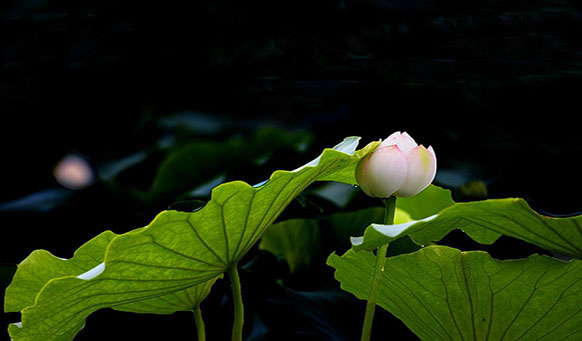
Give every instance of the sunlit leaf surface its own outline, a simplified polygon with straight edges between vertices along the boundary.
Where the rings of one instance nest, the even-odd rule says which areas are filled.
[[[501,261],[491,258],[487,253],[479,251],[464,252],[444,246],[428,246],[415,253],[386,258],[377,304],[395,315],[423,340],[579,340],[582,336],[582,262],[577,260],[565,262],[545,256],[533,255],[526,259]],[[341,283],[342,288],[361,299],[367,299],[376,257],[369,251],[355,252],[351,250],[340,257],[332,253],[327,263],[336,269],[335,276]]]

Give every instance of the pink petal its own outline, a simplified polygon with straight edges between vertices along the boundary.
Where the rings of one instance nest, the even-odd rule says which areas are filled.
[[[392,196],[401,186],[405,180],[407,172],[408,164],[406,156],[395,144],[391,146],[383,147],[379,146],[371,155],[366,169],[368,176],[368,186],[369,194],[376,197],[385,198]]]
[[[412,149],[406,154],[407,158],[408,171],[406,175],[406,179],[396,193],[397,196],[412,196],[417,194],[430,185],[436,174],[436,156],[431,146],[427,149],[421,145]]]
[[[373,153],[369,154],[363,159],[359,162],[356,169],[356,174],[355,172],[357,182],[359,186],[368,196],[372,196],[370,190],[369,171],[369,161]]]
[[[396,132],[392,134],[381,143],[379,147],[394,145],[397,145],[403,153],[407,153],[413,148],[418,146],[414,139],[410,135],[405,132],[401,133],[400,132]]]

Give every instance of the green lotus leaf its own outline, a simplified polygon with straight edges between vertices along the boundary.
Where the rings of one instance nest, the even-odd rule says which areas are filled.
[[[377,304],[397,317],[422,340],[577,340],[582,338],[582,261],[576,260],[566,262],[545,256],[533,255],[526,259],[501,261],[492,258],[488,253],[480,251],[463,252],[446,246],[430,246],[413,253],[386,258],[377,300]],[[327,264],[335,268],[335,278],[341,283],[341,287],[361,299],[368,298],[376,256],[371,252],[350,250],[340,257],[332,253]]]
[[[332,149],[325,149],[321,155],[311,162],[292,171],[275,171],[265,183],[253,186],[241,181],[225,183],[214,188],[209,202],[202,208],[194,212],[162,211],[148,226],[116,236],[109,233],[99,238],[100,248],[90,263],[77,264],[71,260],[71,268],[66,270],[54,269],[28,287],[23,279],[35,277],[34,270],[45,267],[58,268],[60,263],[43,251],[35,267],[19,266],[14,281],[6,291],[5,311],[21,311],[23,321],[8,326],[12,340],[71,340],[82,327],[87,316],[97,310],[108,307],[121,310],[152,312],[142,304],[158,305],[161,299],[175,293],[190,294],[189,288],[214,280],[236,264],[259,239],[289,203],[311,183],[324,180],[355,184],[354,170],[360,159],[376,148],[379,142],[373,142],[356,152],[359,137],[349,137]],[[165,306],[156,313],[167,313],[174,309]],[[77,252],[93,245],[90,241]],[[112,239],[105,244],[105,238]]]
[[[419,220],[401,224],[388,225],[372,224],[366,229],[363,237],[352,238],[353,247],[357,250],[364,249],[371,250],[406,235],[419,245],[424,245],[434,241],[438,241],[451,231],[459,228],[476,241],[483,244],[492,244],[502,235],[513,237],[572,258],[582,259],[582,216],[564,217],[551,217],[539,214],[530,207],[525,200],[517,198],[509,198],[460,203],[455,203],[443,209],[438,213]],[[421,207],[423,202],[417,202]]]

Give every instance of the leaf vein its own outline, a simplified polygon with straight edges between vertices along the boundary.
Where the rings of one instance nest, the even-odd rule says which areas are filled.
[[[529,303],[535,294],[537,292],[538,288],[537,286],[540,280],[547,274],[549,270],[549,266],[546,266],[546,268],[542,275],[535,281],[533,289],[523,304],[520,308],[517,313],[505,329],[501,337],[501,340],[504,340],[507,335],[508,332],[515,322],[519,317],[525,308]]]
[[[223,266],[214,264],[198,258],[193,257],[189,255],[184,254],[159,243],[152,237],[152,243],[157,246],[167,251],[183,257],[194,261],[206,264],[210,266],[215,267],[219,269],[224,269],[224,267]]]
[[[387,280],[393,284],[400,288],[401,291],[407,292],[415,300],[419,303],[419,304],[437,324],[443,332],[447,335],[447,339],[451,340],[452,338],[448,331],[434,315],[425,305],[422,301],[406,284],[401,282],[394,276],[388,277],[384,276],[382,281]],[[416,312],[416,309],[413,308],[408,304],[406,299],[401,299],[401,302],[404,303],[411,313],[417,317],[419,322],[420,321],[434,333],[434,334],[439,335],[432,327],[424,322],[424,319],[419,316]]]
[[[224,260],[217,254],[215,250],[210,247],[207,242],[203,239],[199,233],[190,221],[190,219],[186,218],[185,220],[192,230],[196,236],[200,241],[204,247],[208,249],[216,258],[218,261],[225,265],[225,267],[228,267],[228,263]]]
[[[248,224],[251,211],[257,191],[258,190],[252,190],[252,195],[249,201],[244,222],[243,229],[242,231],[236,247],[233,253],[233,255],[234,259],[238,259],[239,255],[238,253],[243,239],[248,229]]]

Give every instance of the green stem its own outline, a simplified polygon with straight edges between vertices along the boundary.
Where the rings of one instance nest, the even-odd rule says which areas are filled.
[[[388,247],[388,245],[383,245],[377,249],[375,267],[370,290],[366,306],[364,321],[362,330],[361,341],[369,341],[371,336],[372,326],[375,310],[378,293],[381,280],[382,273],[384,270],[384,265]],[[384,200],[385,207],[384,224],[390,225],[393,224],[396,204],[396,197],[391,197]]]
[[[234,264],[228,271],[231,284],[232,290],[234,309],[234,315],[232,335],[232,341],[242,341],[242,337],[244,318],[244,308],[242,299],[241,290],[240,280],[237,268],[237,264]]]
[[[199,304],[193,311],[197,331],[198,341],[205,341],[205,325],[202,316],[201,310]]]

